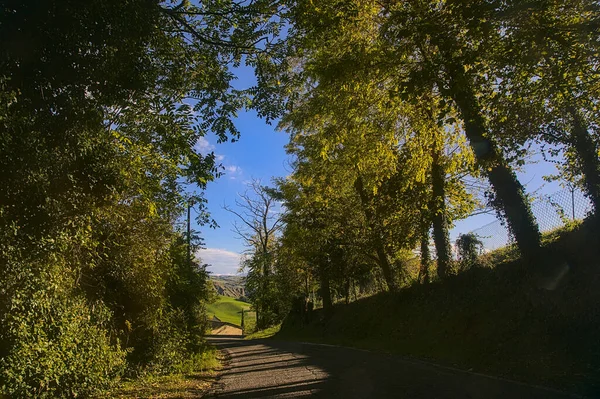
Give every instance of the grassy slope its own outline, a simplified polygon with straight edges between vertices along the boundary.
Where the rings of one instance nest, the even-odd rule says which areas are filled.
[[[242,309],[246,310],[250,309],[250,304],[238,300],[234,298],[219,295],[218,299],[215,303],[207,305],[207,313],[210,319],[214,314],[222,321],[231,323],[239,326],[241,322],[241,315],[240,313]]]
[[[568,262],[569,271],[554,290],[540,288],[546,282],[535,273],[523,273],[525,269],[518,259],[510,261],[515,255],[506,250],[486,256],[489,262],[506,261],[493,268],[472,269],[445,282],[410,287],[395,295],[381,294],[346,305],[336,306],[332,317],[326,321],[320,312],[316,312],[311,323],[304,327],[293,314],[287,318],[275,339],[297,339],[367,348],[431,359],[437,362],[494,374],[529,382],[550,385],[594,396],[600,394],[600,272],[597,238],[584,226],[563,235],[554,235],[555,240],[545,247],[547,262],[542,262],[546,271]]]

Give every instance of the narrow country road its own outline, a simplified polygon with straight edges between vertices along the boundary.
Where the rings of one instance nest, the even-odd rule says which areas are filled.
[[[330,398],[413,398],[417,399],[442,398],[479,398],[484,399],[501,398],[554,399],[572,397],[552,390],[461,371],[384,354],[338,347],[266,340],[245,341],[239,338],[213,337],[210,341],[228,354],[229,360],[222,375],[208,396],[214,398],[288,398],[307,397]]]

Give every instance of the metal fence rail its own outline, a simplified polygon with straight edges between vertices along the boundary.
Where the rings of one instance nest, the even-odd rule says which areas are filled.
[[[543,197],[532,203],[531,207],[534,215],[537,221],[541,232],[547,232],[563,226],[569,221],[583,219],[591,212],[592,206],[590,202],[580,190],[567,188],[550,195]],[[513,239],[501,221],[494,221],[470,232],[479,237],[482,242],[485,251],[493,250],[507,245],[513,242]]]

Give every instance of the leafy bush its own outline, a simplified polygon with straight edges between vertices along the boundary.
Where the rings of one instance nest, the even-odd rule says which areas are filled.
[[[111,338],[105,326],[109,325],[109,312],[100,302],[90,307],[85,298],[68,288],[71,278],[56,267],[38,276],[25,272],[11,282],[17,287],[6,304],[9,310],[1,315],[0,337],[3,344],[0,366],[2,392],[10,397],[18,398],[25,397],[55,398],[83,396],[108,386],[123,370],[125,363],[125,353],[117,342]]]
[[[456,243],[458,249],[458,253],[460,264],[459,264],[461,271],[467,270],[476,264],[478,256],[483,252],[483,242],[473,233],[465,233],[467,234],[462,234],[457,238]]]

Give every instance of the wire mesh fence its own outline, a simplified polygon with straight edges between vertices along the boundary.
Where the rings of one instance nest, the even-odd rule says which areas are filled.
[[[541,232],[547,232],[563,226],[570,221],[583,219],[591,212],[592,206],[590,202],[583,192],[577,189],[566,188],[550,195],[543,197],[532,203],[531,207],[534,215],[537,221]],[[494,250],[514,242],[514,241],[505,225],[499,221],[494,221],[470,232],[479,237],[483,244],[485,251]]]

